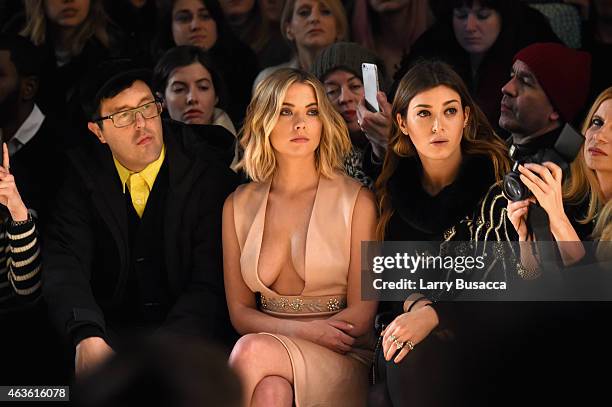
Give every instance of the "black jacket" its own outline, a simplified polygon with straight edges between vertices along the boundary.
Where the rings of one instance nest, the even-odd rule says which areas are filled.
[[[84,146],[69,154],[70,167],[64,184],[58,195],[56,210],[49,226],[44,254],[44,273],[43,294],[47,301],[53,321],[59,330],[73,339],[91,336],[108,336],[105,313],[116,313],[124,300],[129,270],[133,266],[128,239],[128,215],[120,181],[109,147],[98,143]],[[208,337],[225,342],[233,333],[228,317],[223,284],[221,230],[222,207],[225,199],[237,186],[237,178],[217,156],[205,140],[188,126],[164,122],[164,138],[166,150],[165,164],[168,170],[168,189],[163,220],[165,269],[167,273],[167,289],[172,305],[161,328],[165,330]],[[224,129],[210,125],[207,129],[212,139],[223,136]]]

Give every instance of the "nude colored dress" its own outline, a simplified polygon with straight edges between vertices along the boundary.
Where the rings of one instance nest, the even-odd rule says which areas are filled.
[[[351,226],[353,210],[361,184],[349,177],[338,174],[332,180],[321,176],[314,201],[306,237],[305,262],[305,284],[302,294],[298,296],[281,296],[260,282],[257,270],[263,235],[270,183],[251,183],[239,187],[234,194],[233,200],[235,225],[241,252],[241,272],[246,285],[255,293],[260,293],[259,309],[280,318],[305,319],[324,319],[344,309],[347,304],[346,294],[350,255]],[[368,371],[371,361],[372,351],[365,346],[343,356],[327,348],[303,339],[268,333],[260,333],[272,336],[281,342],[290,356],[294,379],[295,407],[331,406],[338,407],[352,407],[365,406],[368,386]]]

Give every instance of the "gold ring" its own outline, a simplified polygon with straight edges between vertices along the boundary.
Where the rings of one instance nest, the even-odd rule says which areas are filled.
[[[393,341],[397,348],[397,350],[399,350],[403,348],[405,344],[405,342],[400,342],[396,339]]]
[[[409,348],[412,351],[413,350],[415,346],[413,342],[411,340],[407,340],[405,343]]]
[[[389,338],[390,341],[395,342],[397,338],[396,336],[392,335],[390,335]]]

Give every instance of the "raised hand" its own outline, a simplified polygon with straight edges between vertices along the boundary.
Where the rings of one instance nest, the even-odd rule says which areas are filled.
[[[360,101],[357,107],[357,116],[359,124],[366,137],[372,145],[374,154],[380,159],[384,158],[391,126],[391,105],[388,101],[384,92],[378,92],[377,98],[381,112],[371,112],[366,108],[364,97]]]
[[[529,205],[535,202],[535,198],[531,197],[528,199],[516,202],[508,201],[507,210],[507,215],[512,224],[517,232],[519,237],[519,241],[527,241],[528,239],[527,217],[529,209]]]
[[[551,162],[546,162],[541,165],[532,163],[527,164],[518,167],[521,174],[520,178],[533,194],[538,203],[548,214],[551,231],[557,241],[564,240],[577,240],[575,239],[568,239],[562,231],[572,226],[565,213],[563,204],[562,185],[562,171],[560,167]]]
[[[10,161],[7,144],[3,142],[3,163],[0,167],[0,204],[6,206],[9,211],[13,221],[24,221],[28,219],[28,212],[21,198],[15,182],[14,176],[10,172]]]

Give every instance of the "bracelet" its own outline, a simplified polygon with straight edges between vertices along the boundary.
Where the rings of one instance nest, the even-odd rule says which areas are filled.
[[[11,219],[11,226],[15,227],[16,226],[21,226],[29,223],[33,220],[31,215],[28,211],[28,216],[26,220],[19,221],[15,221]]]
[[[415,305],[419,302],[425,300],[427,300],[427,297],[423,296],[421,297],[420,297],[414,301],[413,302],[408,308],[409,309],[405,312],[410,312]]]

